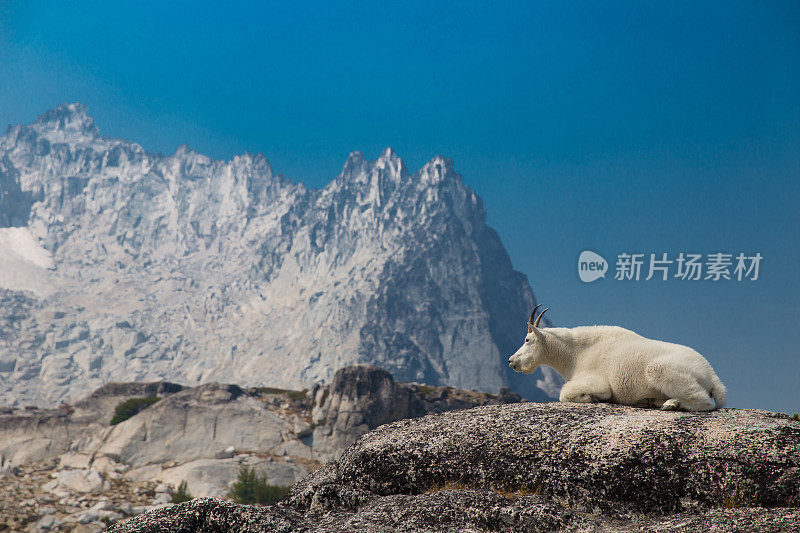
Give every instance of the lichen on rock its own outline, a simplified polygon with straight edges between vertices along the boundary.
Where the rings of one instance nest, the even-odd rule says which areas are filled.
[[[288,497],[275,506],[261,509],[240,508],[214,500],[200,500],[147,514],[115,526],[112,531],[160,531],[190,523],[201,531],[285,530],[348,531],[359,529],[374,531],[645,531],[661,528],[675,530],[762,530],[783,531],[800,529],[800,425],[787,417],[764,411],[725,409],[707,413],[671,413],[620,406],[553,403],[524,404],[479,407],[386,424],[364,436],[339,458],[294,485]]]

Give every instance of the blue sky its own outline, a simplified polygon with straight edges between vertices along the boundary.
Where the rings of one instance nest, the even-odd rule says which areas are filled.
[[[360,150],[374,159],[385,145],[394,147],[413,169],[438,153],[452,158],[465,181],[484,198],[490,224],[498,230],[516,268],[527,274],[539,299],[553,308],[548,314],[557,325],[618,324],[648,336],[692,345],[708,358],[728,387],[731,406],[800,411],[800,2],[428,2],[424,3],[204,2],[67,3],[10,0],[0,3],[0,124],[25,123],[62,102],[85,102],[103,134],[135,140],[148,150],[170,153],[184,143],[215,158],[227,158],[245,151],[266,153],[277,173],[320,187],[338,173],[349,151]],[[596,250],[613,263],[618,253],[760,253],[764,256],[758,281],[614,281],[612,276],[586,285],[577,278],[576,260],[583,249]]]

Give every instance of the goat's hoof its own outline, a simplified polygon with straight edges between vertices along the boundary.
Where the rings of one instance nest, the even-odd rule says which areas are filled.
[[[661,407],[661,410],[668,411],[673,411],[681,409],[681,405],[678,399],[669,399],[665,401]]]

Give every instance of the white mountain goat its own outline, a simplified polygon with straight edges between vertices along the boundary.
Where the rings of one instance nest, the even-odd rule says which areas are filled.
[[[608,402],[638,406],[659,407],[663,410],[707,411],[724,406],[726,389],[705,358],[689,347],[645,338],[631,331],[615,326],[587,326],[571,328],[539,328],[538,324],[547,308],[534,320],[538,305],[530,316],[524,344],[509,359],[509,367],[530,375],[541,363],[550,366],[559,372],[566,381],[561,390],[559,400],[563,402]]]

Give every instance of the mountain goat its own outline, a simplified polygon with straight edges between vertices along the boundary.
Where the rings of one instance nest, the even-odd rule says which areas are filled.
[[[551,366],[561,374],[566,381],[561,390],[559,400],[563,402],[608,402],[638,406],[659,407],[663,410],[707,411],[724,406],[726,389],[706,359],[693,349],[681,345],[648,339],[624,328],[613,326],[587,326],[571,328],[538,328],[539,322],[548,307],[534,320],[539,304],[529,318],[524,344],[509,359],[509,367],[530,375],[541,363]]]

